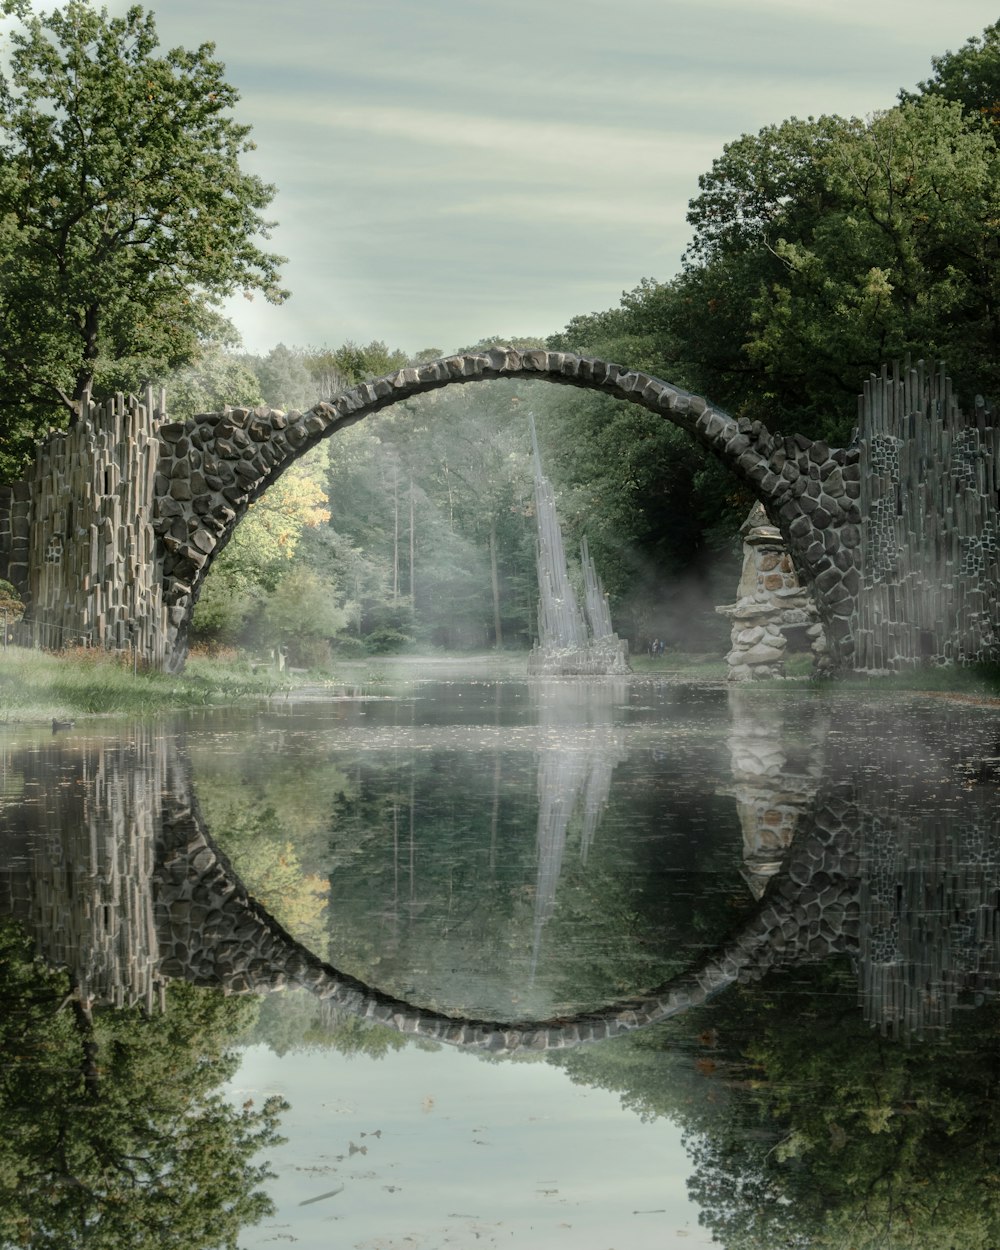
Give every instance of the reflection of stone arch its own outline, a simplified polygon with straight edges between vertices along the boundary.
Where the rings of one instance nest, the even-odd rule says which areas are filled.
[[[498,348],[444,359],[404,369],[373,382],[359,385],[303,414],[241,408],[161,425],[154,526],[160,549],[164,598],[168,606],[171,635],[168,650],[172,666],[183,664],[190,615],[207,572],[250,506],[292,463],[325,438],[375,412],[409,397],[446,386],[485,380],[524,378],[589,389],[644,407],[688,432],[723,462],[763,502],[779,526],[802,576],[812,587],[829,635],[846,655],[849,650],[850,618],[858,583],[854,557],[860,536],[856,495],[846,488],[858,478],[857,454],[803,438],[773,437],[760,422],[734,419],[700,398],[648,374],[568,353]]]
[[[327,964],[294,939],[249,895],[223,853],[215,847],[189,797],[168,800],[163,813],[163,839],[155,877],[161,974],[241,993],[264,993],[297,986],[349,1013],[407,1034],[465,1048],[495,1052],[545,1051],[611,1038],[679,1015],[739,981],[756,980],[776,964],[819,959],[855,948],[857,908],[857,881],[837,876],[840,828],[814,829],[793,854],[787,871],[773,883],[750,918],[731,938],[694,968],[646,994],[614,1003],[603,1009],[553,1020],[502,1022],[453,1017],[389,995]],[[820,913],[830,919],[821,929],[816,920]],[[816,888],[809,886],[812,874],[817,873]]]

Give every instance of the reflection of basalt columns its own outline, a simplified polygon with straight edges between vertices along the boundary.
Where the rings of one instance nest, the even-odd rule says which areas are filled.
[[[0,910],[18,919],[48,963],[68,968],[81,1000],[122,1006],[142,1001],[150,1011],[162,995],[164,981],[158,969],[159,951],[152,906],[151,880],[161,801],[169,773],[164,740],[147,728],[136,728],[131,742],[67,737],[26,749],[8,748],[3,761],[8,778],[21,778],[28,801],[19,806],[0,806],[0,840],[7,858],[0,872]]]
[[[918,792],[910,803],[873,786],[863,801],[866,813],[861,848],[861,993],[866,1017],[886,1035],[916,1035],[946,1025],[964,995],[996,995],[1000,989],[1000,807],[994,787],[981,787],[969,794],[961,818],[957,821],[938,804],[921,805]]]

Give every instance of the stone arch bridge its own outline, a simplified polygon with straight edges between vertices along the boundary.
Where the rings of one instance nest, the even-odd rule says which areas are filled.
[[[69,433],[54,433],[39,445],[33,470],[22,482],[0,490],[0,572],[18,588],[27,606],[20,640],[57,649],[72,642],[132,650],[149,665],[176,670],[183,666],[192,612],[206,575],[250,506],[291,464],[325,438],[385,407],[436,388],[493,379],[534,379],[596,391],[646,409],[684,430],[720,459],[762,504],[787,547],[800,580],[811,592],[835,663],[873,669],[915,662],[1000,658],[1000,429],[981,405],[970,423],[959,413],[947,379],[913,368],[866,383],[858,440],[848,448],[770,432],[758,421],[736,420],[702,398],[643,372],[570,353],[498,348],[420,364],[355,387],[303,413],[238,407],[177,422],[166,419],[163,399],[93,405]]]
[[[143,404],[94,406],[71,432],[53,434],[39,448],[33,472],[0,498],[0,572],[18,588],[27,603],[26,626],[43,645],[77,640],[114,647],[134,646],[147,661],[174,669],[183,665],[190,616],[206,575],[249,507],[293,462],[325,438],[389,405],[439,387],[495,379],[535,379],[592,390],[638,405],[680,427],[714,453],[762,501],[790,547],[801,577],[811,588],[829,638],[840,656],[852,654],[851,617],[859,587],[859,470],[857,449],[832,449],[822,442],[773,435],[758,422],[735,420],[705,400],[649,375],[599,360],[558,352],[494,349],[421,364],[353,388],[303,413],[237,408],[176,422],[165,419],[149,393]]]

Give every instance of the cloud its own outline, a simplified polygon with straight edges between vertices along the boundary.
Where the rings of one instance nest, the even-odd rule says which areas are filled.
[[[508,118],[393,105],[347,106],[335,109],[310,95],[290,99],[285,97],[272,100],[267,110],[270,119],[301,126],[311,126],[330,131],[352,131],[429,146],[472,149],[550,166],[569,165],[595,171],[602,161],[625,173],[633,166],[640,171],[651,162],[680,161],[696,167],[703,158],[703,139],[694,133],[659,130],[628,131],[599,124],[572,124],[544,119]]]

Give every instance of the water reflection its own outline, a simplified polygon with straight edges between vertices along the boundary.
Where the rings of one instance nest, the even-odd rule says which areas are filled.
[[[55,1187],[66,1221],[81,1184],[80,1229],[110,1202],[140,1205],[206,1150],[216,1129],[191,1129],[190,1157],[153,1150],[161,1113],[211,1120],[230,1045],[253,1028],[278,1051],[331,1040],[342,1053],[387,1054],[402,1032],[480,1050],[543,1054],[578,1082],[615,1091],[639,1115],[682,1123],[693,1168],[692,1192],[710,1229],[733,1248],[817,1244],[825,1214],[837,1236],[858,1228],[853,1245],[894,1245],[900,1221],[963,1245],[991,1245],[994,1215],[963,1215],[994,1148],[996,996],[1000,983],[1000,810],[997,803],[997,712],[942,701],[813,699],[748,690],[696,693],[612,682],[421,688],[405,697],[276,708],[113,732],[9,737],[0,754],[0,908],[19,928],[4,928],[2,1038],[11,1081],[0,1101],[10,1145],[0,1148],[0,1187],[30,1176],[15,1224],[0,1225],[8,1244],[30,1244],[47,1187]],[[223,837],[229,816],[283,846],[282,811],[294,810],[303,878],[325,876],[330,903],[318,937],[313,914],[297,938],[247,891],[241,872],[276,873],[276,859],[254,861],[254,842]],[[223,1114],[220,1154],[246,1160],[276,1133],[277,1105]],[[100,1154],[102,1135],[117,1134],[143,1161],[137,1172]],[[34,1146],[27,1140],[34,1098],[62,1108]],[[258,1171],[239,1196],[244,1223],[265,1212]],[[56,1158],[60,1137],[82,1150],[88,1175]],[[174,1104],[176,1072],[186,1074],[183,1113]],[[305,988],[305,1006],[272,990]],[[106,1191],[93,1178],[101,1166],[115,1179]]]
[[[555,912],[557,891],[570,821],[576,814],[579,818],[579,859],[584,866],[608,802],[614,769],[628,757],[620,714],[629,702],[628,680],[611,678],[592,682],[572,682],[541,679],[531,684],[530,692],[544,744],[539,752],[537,785],[538,799],[537,843],[538,865],[534,896],[533,934],[529,978],[534,983],[544,928]],[[572,738],[566,733],[572,727]]]
[[[677,899],[638,900],[640,884],[686,892],[684,925],[710,921],[717,927],[671,962],[665,951],[641,968],[624,946],[605,985],[536,999],[594,1023],[624,972],[633,977],[616,1031],[671,1015],[734,982],[758,978],[770,969],[848,953],[855,962],[864,1017],[886,1035],[916,1034],[945,1025],[957,1009],[993,996],[1000,980],[1000,818],[994,780],[975,765],[992,747],[970,740],[970,714],[954,707],[877,711],[764,700],[748,691],[727,691],[729,781],[713,790],[734,800],[742,846],[730,856],[754,897],[693,911],[685,873],[658,875],[643,839],[629,844],[624,826],[642,824],[641,797],[632,793],[633,778],[662,761],[664,741],[630,702],[628,683],[538,683],[516,718],[532,728],[526,759],[504,757],[481,744],[469,784],[490,836],[476,839],[464,805],[451,827],[441,813],[455,808],[454,771],[441,791],[441,761],[428,752],[425,772],[395,744],[348,797],[340,791],[341,830],[356,819],[370,838],[354,867],[376,885],[361,891],[350,868],[334,856],[332,933],[349,946],[343,915],[371,948],[367,977],[390,976],[394,953],[410,983],[421,978],[411,963],[421,941],[451,941],[454,953],[431,947],[425,1007],[449,991],[438,961],[459,959],[471,935],[453,916],[492,907],[494,962],[514,964],[528,1005],[548,927],[561,907],[580,929],[575,942],[592,954],[583,922],[600,925],[578,899],[590,869],[608,891],[621,887],[599,875],[617,857],[629,907],[677,907]],[[248,893],[200,815],[184,741],[212,728],[138,726],[125,737],[73,734],[5,746],[0,906],[23,925],[49,963],[67,967],[81,1000],[154,1008],[170,978],[258,994],[296,984],[389,1024],[407,994],[383,983],[381,996],[351,972],[334,973],[316,952],[296,941]],[[441,1021],[477,1002],[475,985],[427,1012],[428,1036],[441,1036]],[[534,758],[537,789],[534,844],[510,842],[513,830],[527,831],[524,778]],[[689,759],[670,741],[670,766],[711,760],[710,736],[691,732]],[[456,876],[463,855],[484,869],[481,892]],[[684,858],[673,828],[654,852]],[[545,1044],[571,1044],[577,1036],[554,1026]],[[383,919],[384,941],[365,931],[365,916]],[[675,772],[668,778],[675,801],[690,781]],[[405,726],[413,745],[421,735],[409,706]],[[406,1007],[406,1029],[420,1032],[419,1014]],[[507,1020],[533,1016],[509,1001]],[[625,781],[605,822],[616,777]],[[402,920],[400,865],[409,917]],[[572,833],[575,868],[564,859]],[[640,984],[660,970],[660,985]],[[718,896],[732,898],[730,877]],[[608,857],[595,867],[595,845]]]

